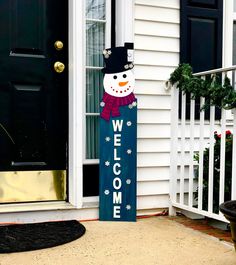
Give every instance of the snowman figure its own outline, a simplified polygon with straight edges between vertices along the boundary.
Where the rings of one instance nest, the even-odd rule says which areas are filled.
[[[135,80],[134,75],[131,69],[133,68],[132,57],[132,51],[126,43],[124,47],[116,47],[104,50],[103,53],[104,58],[105,66],[102,70],[104,74],[103,85],[105,91],[100,106],[103,107],[100,117],[108,121],[110,120],[110,117],[119,117],[120,113],[119,109],[121,106],[125,106],[137,101],[133,93],[134,89]]]

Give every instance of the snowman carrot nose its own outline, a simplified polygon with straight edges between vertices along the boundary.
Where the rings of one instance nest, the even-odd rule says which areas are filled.
[[[127,81],[125,82],[119,82],[119,86],[124,86],[129,82]]]

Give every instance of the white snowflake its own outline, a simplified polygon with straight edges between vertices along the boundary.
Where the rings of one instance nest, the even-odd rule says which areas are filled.
[[[111,138],[109,137],[105,137],[105,141],[108,142],[110,142]]]
[[[100,106],[103,107],[105,106],[105,103],[104,102],[100,102]]]
[[[129,109],[132,109],[134,107],[132,106],[134,105],[130,104],[128,105]]]
[[[133,152],[131,151],[133,150],[129,149],[127,150],[127,154],[131,155],[130,154]]]
[[[137,106],[137,102],[135,100],[132,104],[133,107],[136,107]]]
[[[105,58],[110,58],[108,57],[112,54],[111,50],[108,50],[104,49],[103,52],[103,56],[104,54]]]
[[[105,164],[105,166],[108,166],[106,167],[110,166],[110,162],[108,161],[106,161]]]
[[[128,185],[131,184],[131,179],[127,179],[126,182]]]
[[[127,121],[127,125],[129,128],[132,124],[132,122],[131,121]]]
[[[131,210],[131,205],[127,205],[126,208],[127,210]]]
[[[110,191],[109,190],[105,190],[104,193],[105,195],[109,195],[110,193]]]

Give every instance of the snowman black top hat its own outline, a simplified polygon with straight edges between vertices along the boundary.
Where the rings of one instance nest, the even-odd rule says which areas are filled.
[[[107,73],[109,74],[121,72],[126,71],[133,68],[133,64],[132,60],[133,56],[131,55],[133,51],[133,43],[125,43],[125,47],[115,47],[103,50],[103,54],[105,65],[105,66],[102,70],[103,73]]]

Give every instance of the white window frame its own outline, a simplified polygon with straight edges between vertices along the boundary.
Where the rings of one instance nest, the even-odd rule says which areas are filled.
[[[86,156],[86,117],[91,116],[99,116],[99,113],[86,113],[86,81],[84,82],[83,91],[83,114],[84,112],[83,119],[83,126],[84,134],[83,132],[84,137],[83,142],[83,151],[84,149],[83,156],[83,165],[90,165],[99,164],[99,159],[87,159]],[[106,0],[105,14],[106,18],[105,20],[91,19],[86,19],[85,17],[85,28],[86,26],[86,21],[97,22],[101,22],[105,23],[105,47],[103,48],[110,47],[111,43],[111,0]],[[100,70],[104,67],[99,67],[87,66],[86,63],[86,55],[85,58],[85,66],[84,64],[85,69],[84,76],[84,80],[86,80],[86,69],[96,69]],[[86,27],[85,29],[85,35],[84,40],[85,54],[86,52]],[[85,1],[87,0],[82,0]]]
[[[99,164],[99,159],[86,159],[86,117],[91,115],[94,116],[99,116],[99,113],[89,113],[91,114],[86,113],[86,69],[98,69],[100,70],[104,67],[95,67],[87,66],[86,63],[86,21],[102,21],[107,24],[105,24],[105,46],[107,46],[103,48],[110,47],[111,43],[111,0],[106,0],[105,14],[106,18],[105,20],[90,19],[86,19],[84,15],[83,24],[84,26],[83,33],[84,31],[83,43],[84,51],[83,56],[84,60],[83,69],[84,67],[83,75],[83,79],[82,86],[83,84],[82,94],[83,102],[81,106],[82,115],[83,123],[82,121],[83,127],[83,132],[82,136],[83,140],[81,145],[83,149],[81,154],[82,160],[82,171],[80,177],[80,181],[79,186],[80,184],[82,188],[83,186],[83,165],[94,165]],[[97,196],[83,197],[83,190],[81,190],[80,195],[81,206],[82,208],[87,206],[88,205],[97,205],[98,201],[99,201],[99,197]],[[83,0],[84,4],[84,6],[86,5],[85,0]],[[84,14],[85,14],[85,9],[82,10],[84,10]]]
[[[133,42],[134,38],[134,0],[117,0],[116,3],[116,46],[123,46],[125,42]],[[86,105],[85,103],[86,87],[84,83],[84,93],[83,100],[84,98],[83,107],[83,114],[84,112],[83,119],[84,119],[83,124],[83,136],[84,134],[83,141],[83,164],[99,164],[99,159],[86,159]],[[106,36],[105,43],[106,47],[104,48],[109,48],[111,45],[111,38],[110,40],[111,32],[111,14],[108,14],[107,11],[110,10],[111,12],[111,0],[106,1]],[[97,196],[93,196],[89,197],[83,197],[82,201],[83,201],[82,205],[86,205],[88,203],[97,203],[99,199]],[[84,38],[84,46],[86,52],[86,38]],[[84,65],[85,70],[87,65]],[[88,69],[93,67],[87,67]],[[84,78],[87,76],[84,74]],[[98,115],[100,114],[95,114]]]

